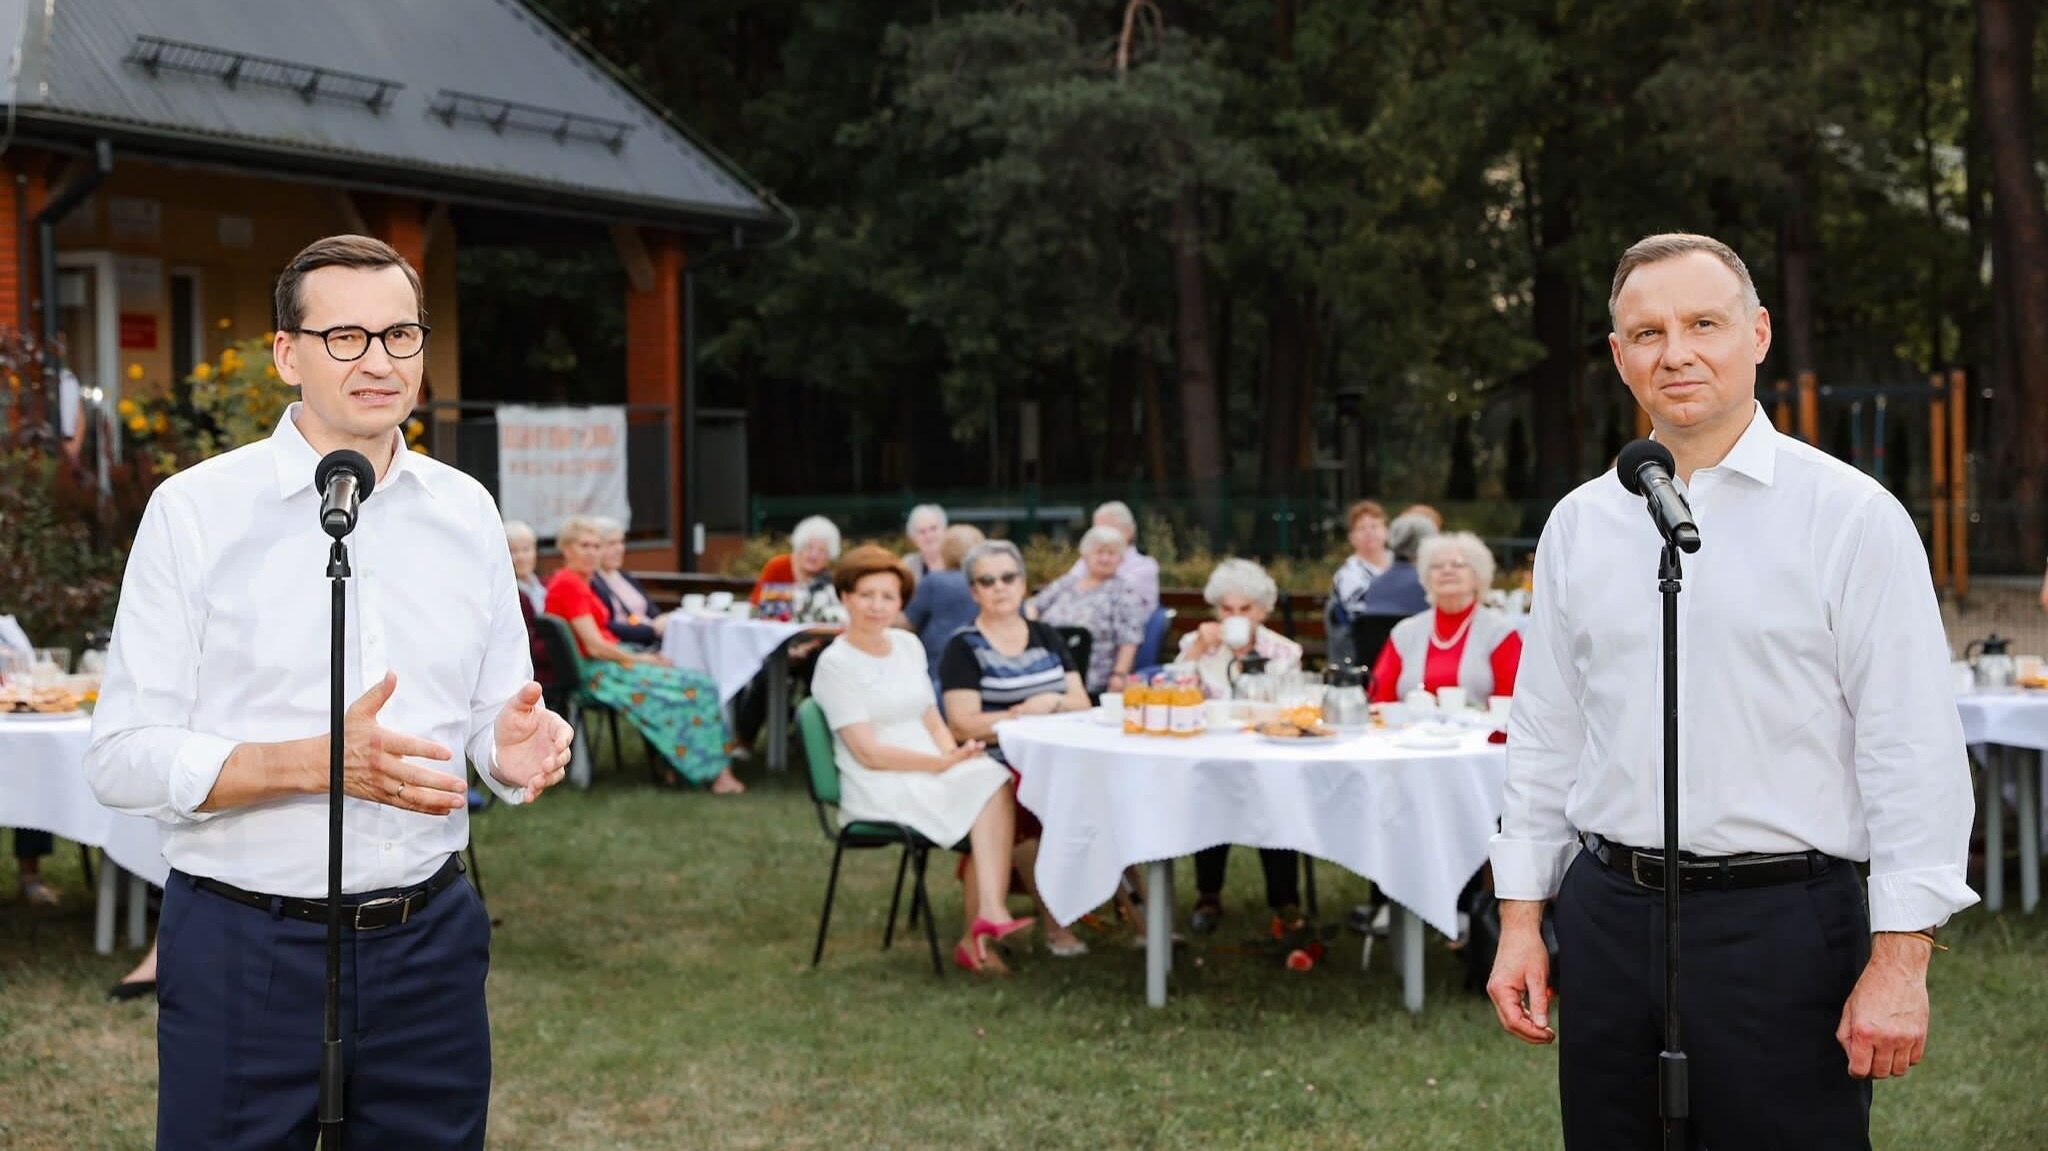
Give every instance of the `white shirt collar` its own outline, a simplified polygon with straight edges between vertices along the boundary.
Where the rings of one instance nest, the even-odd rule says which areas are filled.
[[[287,500],[313,487],[315,472],[321,456],[305,438],[295,422],[301,403],[295,401],[286,408],[270,440],[278,482],[278,499]],[[395,428],[391,434],[397,439],[391,464],[378,485],[386,489],[409,475],[423,492],[434,494],[423,469],[413,460],[400,432]]]
[[[1744,475],[1767,487],[1773,485],[1776,459],[1782,436],[1765,414],[1761,404],[1752,401],[1752,417],[1743,434],[1719,463],[1699,471],[1712,472],[1724,469]]]

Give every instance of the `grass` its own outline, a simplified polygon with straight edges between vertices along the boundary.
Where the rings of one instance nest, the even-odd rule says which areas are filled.
[[[490,1145],[505,1148],[1481,1148],[1494,1151],[1559,1145],[1553,1055],[1506,1039],[1482,1001],[1459,990],[1456,957],[1432,944],[1427,1012],[1406,1015],[1382,948],[1361,975],[1353,935],[1315,972],[1289,975],[1271,960],[1223,946],[1197,946],[1179,961],[1173,1001],[1161,1012],[1142,1005],[1142,952],[1098,935],[1092,955],[1070,962],[1029,955],[1007,982],[931,976],[918,935],[878,949],[894,859],[880,852],[850,855],[824,965],[807,962],[829,854],[795,777],[765,779],[740,799],[656,792],[633,770],[525,810],[493,809],[475,824],[496,932],[490,994],[497,1059]],[[152,1005],[109,1005],[100,996],[134,958],[91,953],[91,906],[72,851],[49,862],[68,902],[52,915],[31,914],[13,895],[11,866],[0,902],[0,1148],[147,1148],[156,1104]],[[1962,916],[1935,966],[1935,1031],[1928,1062],[1906,1080],[1877,1086],[1876,1145],[2014,1151],[2048,1145],[2048,915]],[[1240,852],[1225,935],[1252,931],[1259,869]],[[1365,882],[1328,865],[1318,871],[1327,913],[1365,897]],[[958,927],[959,891],[942,860],[932,875],[946,949]]]

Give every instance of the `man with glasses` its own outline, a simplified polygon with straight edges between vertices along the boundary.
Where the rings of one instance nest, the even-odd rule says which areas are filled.
[[[300,394],[269,439],[213,458],[168,479],[152,496],[129,557],[86,771],[106,806],[159,819],[171,872],[160,922],[158,1145],[169,1149],[311,1147],[315,1141],[325,973],[330,588],[313,472],[325,453],[350,448],[368,457],[378,476],[352,536],[343,691],[354,700],[342,732],[345,766],[342,987],[346,1139],[357,1147],[482,1148],[490,1081],[490,1040],[484,994],[490,922],[459,864],[468,832],[462,748],[489,785],[511,803],[529,802],[564,776],[571,730],[541,704],[500,519],[489,493],[472,478],[404,447],[399,431],[420,395],[426,337],[419,277],[393,248],[364,236],[317,240],[291,260],[276,286],[275,368]]]

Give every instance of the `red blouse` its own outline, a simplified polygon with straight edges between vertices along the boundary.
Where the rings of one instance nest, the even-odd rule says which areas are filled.
[[[1448,649],[1429,643],[1421,687],[1432,692],[1444,687],[1458,686],[1460,669],[1469,635],[1469,629]],[[1495,695],[1512,696],[1522,646],[1520,634],[1511,632],[1490,653]],[[1398,702],[1398,687],[1403,668],[1401,658],[1390,638],[1374,663],[1371,701],[1376,702]],[[1439,610],[1434,613],[1434,635],[1440,639],[1459,633],[1477,607],[1477,603],[1454,615]]]
[[[617,645],[619,641],[609,628],[610,613],[584,577],[566,567],[555,573],[548,583],[545,605],[547,613],[572,622],[577,618],[587,616],[592,618],[600,635],[606,642]],[[586,656],[590,654],[580,634],[577,638],[579,649]]]

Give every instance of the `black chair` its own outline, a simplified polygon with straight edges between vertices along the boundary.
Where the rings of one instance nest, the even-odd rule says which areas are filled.
[[[1350,624],[1350,632],[1355,660],[1359,666],[1369,668],[1373,666],[1395,627],[1405,617],[1398,614],[1366,614],[1353,617]]]
[[[1092,634],[1087,628],[1076,626],[1055,626],[1054,630],[1060,635],[1067,647],[1071,664],[1081,675],[1085,684],[1092,652]]]

